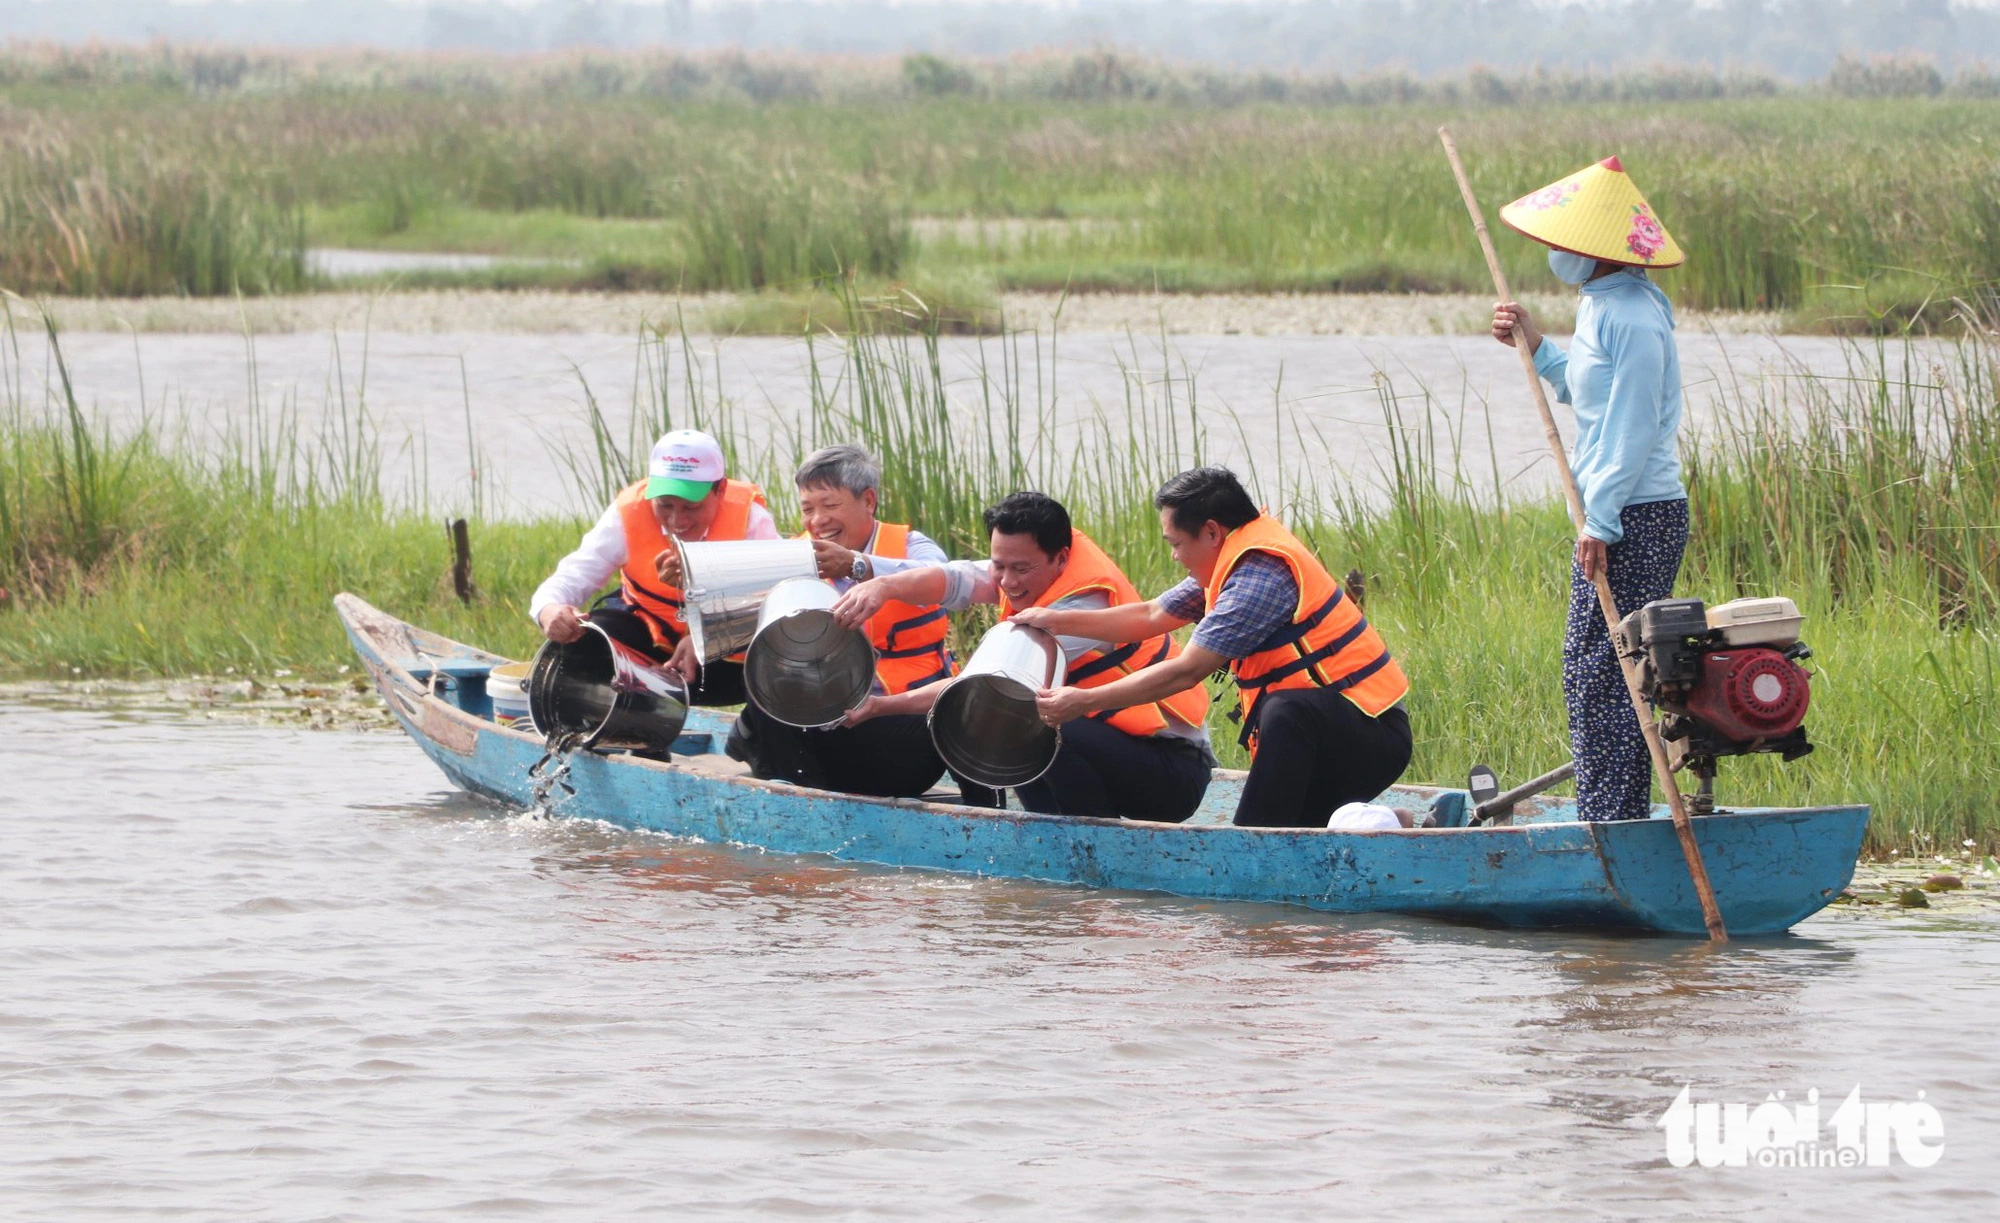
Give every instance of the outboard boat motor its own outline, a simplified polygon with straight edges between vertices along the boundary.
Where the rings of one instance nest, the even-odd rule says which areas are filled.
[[[1713,785],[1719,757],[1774,752],[1789,762],[1813,751],[1803,723],[1810,699],[1810,674],[1801,664],[1812,652],[1798,637],[1803,619],[1792,599],[1752,597],[1709,608],[1699,599],[1654,600],[1625,617],[1612,636],[1619,655],[1635,662],[1641,694],[1661,712],[1661,734],[1677,767],[1688,767],[1701,781],[1690,810],[1702,815],[1714,811]]]

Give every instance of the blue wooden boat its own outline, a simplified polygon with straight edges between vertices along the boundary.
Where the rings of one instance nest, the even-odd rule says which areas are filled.
[[[1244,775],[1218,769],[1202,811],[1182,825],[968,808],[947,802],[861,798],[749,778],[720,752],[731,715],[696,709],[668,762],[618,753],[577,752],[551,811],[707,841],[898,866],[1167,893],[1194,898],[1282,903],[1335,912],[1396,912],[1515,927],[1600,927],[1702,936],[1706,929],[1670,821],[1665,818],[1609,824],[1579,823],[1572,801],[1527,799],[1502,826],[1466,827],[1469,798],[1464,790],[1399,785],[1384,801],[1433,812],[1440,827],[1378,832],[1238,828],[1229,823]],[[343,593],[334,603],[362,661],[393,715],[455,785],[520,809],[532,805],[531,770],[545,754],[540,737],[494,723],[484,684],[489,669],[508,660],[423,630]],[[1782,932],[1835,899],[1851,879],[1870,813],[1865,805],[1815,808],[1739,810],[1694,819],[1694,828],[1728,928],[1733,937]]]

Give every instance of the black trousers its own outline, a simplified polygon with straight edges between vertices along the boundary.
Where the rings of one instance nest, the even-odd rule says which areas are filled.
[[[602,599],[587,615],[588,621],[601,627],[615,640],[663,664],[670,655],[655,643],[648,623],[613,594]],[[689,703],[695,707],[741,705],[746,699],[741,664],[724,660],[702,666],[696,683],[690,686]]]
[[[820,730],[795,728],[778,721],[751,704],[744,709],[730,738],[731,751],[751,765],[754,775],[837,792],[882,797],[910,798],[922,795],[940,780],[947,768],[932,743],[925,716],[917,714],[881,716],[855,726]],[[1001,802],[996,792],[958,777],[965,804],[996,808]]]
[[[1324,827],[1334,810],[1347,803],[1370,801],[1401,777],[1412,756],[1412,730],[1401,704],[1371,718],[1340,692],[1318,688],[1285,690],[1265,697],[1259,710],[1257,751],[1233,821],[1238,825],[1276,827]]]
[[[1015,788],[1026,809],[1041,813],[1127,818],[1179,824],[1192,816],[1203,798],[1212,773],[1210,762],[1199,746],[1188,740],[1165,736],[1135,737],[1096,719],[1084,718],[1063,725],[1061,747],[1050,769],[1037,781]]]

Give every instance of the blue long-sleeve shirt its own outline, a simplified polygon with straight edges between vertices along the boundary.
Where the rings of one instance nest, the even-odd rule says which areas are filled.
[[[1577,430],[1571,462],[1585,511],[1585,533],[1611,544],[1621,540],[1620,514],[1626,506],[1686,497],[1679,469],[1677,434],[1683,408],[1681,375],[1674,335],[1675,317],[1667,296],[1638,269],[1626,269],[1583,284],[1574,337],[1567,353],[1545,337],[1535,355],[1536,368],[1556,389],[1558,399],[1574,408]]]

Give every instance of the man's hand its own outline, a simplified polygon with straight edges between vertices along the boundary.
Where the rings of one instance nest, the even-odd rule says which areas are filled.
[[[1056,632],[1055,625],[1061,613],[1052,608],[1035,606],[1022,609],[1014,613],[1010,618],[1011,622],[1052,633]]]
[[[584,634],[583,613],[576,607],[569,605],[554,605],[544,609],[539,620],[539,624],[545,636],[550,640],[560,644],[574,642]]]
[[[1067,686],[1040,690],[1036,696],[1037,709],[1042,721],[1049,726],[1057,726],[1091,712],[1088,693],[1080,688]]]
[[[882,698],[871,693],[860,705],[846,712],[843,718],[843,725],[849,727],[857,726],[882,714],[881,706]]]
[[[692,637],[682,637],[665,666],[676,673],[691,687],[698,682],[700,670],[700,660],[696,654]]]
[[[663,583],[677,589],[682,586],[682,570],[680,549],[676,543],[672,543],[655,558],[656,574]]]
[[[819,576],[822,580],[832,581],[851,577],[856,552],[830,540],[813,539],[813,545]]]
[[[880,579],[872,579],[854,585],[839,598],[829,611],[836,623],[846,628],[860,630],[892,598]]]
[[[1608,546],[1605,542],[1587,534],[1579,534],[1575,544],[1574,555],[1575,562],[1582,569],[1585,579],[1594,583],[1600,573],[1606,572],[1608,561]]]
[[[1531,356],[1538,351],[1542,336],[1526,308],[1514,302],[1496,303],[1492,327],[1492,334],[1496,340],[1511,347],[1516,345],[1517,338],[1526,344],[1526,350]]]

